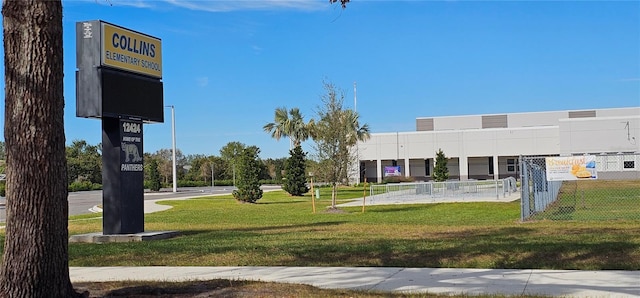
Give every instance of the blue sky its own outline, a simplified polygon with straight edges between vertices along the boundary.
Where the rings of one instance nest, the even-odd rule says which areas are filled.
[[[415,117],[640,106],[640,1],[389,1],[353,0],[345,10],[324,0],[194,1],[176,0],[63,0],[65,79],[65,127],[67,143],[80,138],[97,145],[101,140],[100,121],[75,117],[75,22],[100,19],[162,39],[164,96],[165,104],[176,106],[177,147],[185,154],[219,155],[220,148],[232,140],[260,147],[263,159],[288,156],[289,142],[283,139],[277,142],[262,130],[263,125],[272,121],[275,107],[299,107],[306,119],[314,118],[323,90],[323,80],[328,80],[344,91],[346,108],[354,107],[353,83],[357,81],[357,110],[374,133],[415,130]],[[144,125],[144,152],[171,147],[171,109],[165,109],[165,123]],[[309,141],[304,149],[312,150]]]

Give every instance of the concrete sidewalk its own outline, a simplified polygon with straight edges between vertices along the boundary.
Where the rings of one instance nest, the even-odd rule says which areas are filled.
[[[322,288],[372,290],[378,291],[445,294],[493,294],[514,295],[531,294],[570,297],[640,297],[640,271],[602,271],[506,269],[404,268],[382,267],[70,267],[71,282],[94,282],[123,280],[166,281],[186,281],[220,279],[243,280],[254,280],[285,283],[306,284]]]

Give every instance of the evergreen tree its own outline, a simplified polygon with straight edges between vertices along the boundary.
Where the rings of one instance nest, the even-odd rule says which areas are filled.
[[[447,166],[447,159],[441,148],[440,150],[436,153],[436,157],[435,164],[433,172],[432,177],[436,182],[440,182],[445,181],[449,179],[449,172]]]
[[[100,145],[89,145],[85,140],[74,140],[71,145],[66,147],[67,168],[68,184],[77,181],[88,181],[93,183],[102,184],[102,162],[100,150],[101,150]]]
[[[158,163],[156,159],[151,159],[150,163],[149,164],[149,187],[151,191],[159,191],[161,187],[161,178],[160,173],[158,167]]]
[[[306,170],[305,158],[306,156],[305,152],[301,148],[301,146],[296,146],[294,149],[290,150],[290,158],[286,160],[285,167],[285,176],[286,180],[284,181],[283,188],[285,191],[294,196],[301,196],[309,191],[309,189],[306,184],[306,178],[305,174]]]
[[[241,150],[236,160],[236,174],[237,178],[236,183],[237,190],[233,190],[233,195],[236,200],[245,202],[254,203],[262,197],[263,192],[260,188],[260,183],[259,178],[262,171],[262,164],[258,157],[259,149],[254,146],[249,146]]]

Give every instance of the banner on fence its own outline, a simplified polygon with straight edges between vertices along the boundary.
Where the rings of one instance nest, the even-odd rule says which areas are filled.
[[[400,166],[385,166],[384,169],[384,175],[385,177],[394,176],[400,176],[402,175]]]
[[[586,155],[582,156],[556,157],[545,157],[546,167],[546,176],[548,181],[588,180],[597,179],[596,161],[596,157],[592,155]]]

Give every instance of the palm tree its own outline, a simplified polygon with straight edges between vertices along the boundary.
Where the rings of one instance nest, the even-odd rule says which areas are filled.
[[[353,146],[359,141],[367,141],[370,137],[370,133],[368,124],[359,125],[359,114],[352,110],[344,110],[342,115],[347,134],[347,144]]]
[[[270,133],[272,137],[278,140],[282,137],[289,137],[294,147],[300,146],[301,142],[307,140],[309,137],[309,133],[308,124],[305,123],[303,117],[298,108],[293,108],[289,110],[285,107],[280,107],[275,110],[274,122],[266,124],[263,128],[265,132]]]

